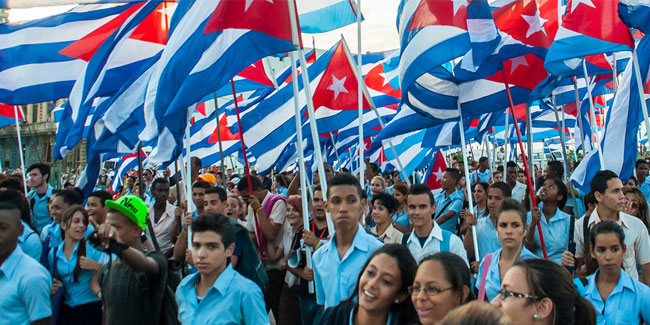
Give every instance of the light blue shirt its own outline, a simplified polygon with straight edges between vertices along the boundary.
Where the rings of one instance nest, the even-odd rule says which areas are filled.
[[[41,197],[37,194],[36,189],[31,190],[28,195],[31,201],[33,200],[32,217],[33,223],[36,231],[40,233],[45,226],[52,222],[49,213],[48,207],[48,203],[49,199],[52,195],[53,188],[48,184],[48,188],[45,194]]]
[[[638,188],[643,194],[648,202],[650,202],[650,177],[646,177],[643,183],[642,183],[637,186]]]
[[[64,296],[63,303],[71,307],[77,306],[92,302],[99,301],[99,299],[92,291],[90,287],[90,283],[94,272],[90,270],[81,269],[77,282],[74,281],[73,273],[77,262],[77,258],[79,241],[75,246],[69,260],[65,255],[63,251],[64,242],[50,251],[48,256],[49,266],[53,269],[55,255],[57,259],[57,273],[58,279],[62,282],[64,290]],[[86,242],[86,257],[101,264],[107,264],[109,261],[109,255],[96,249]]]
[[[48,252],[54,247],[58,247],[63,241],[62,234],[62,229],[58,223],[52,222],[44,228],[41,234],[41,240],[44,244],[48,236],[50,237],[49,241]],[[94,232],[94,228],[92,225],[88,225],[87,229],[84,235],[85,238],[87,238]]]
[[[580,294],[592,303],[597,313],[597,324],[630,324],[634,325],[639,324],[642,317],[646,324],[650,321],[650,289],[645,284],[633,279],[625,272],[621,270],[618,283],[604,303],[596,285],[596,275],[599,271],[598,269],[595,273],[587,277],[588,283],[586,287],[583,287],[579,279],[573,279],[576,285]]]
[[[342,259],[339,256],[336,244],[336,232],[330,241],[325,244],[314,253],[313,258],[314,280],[315,278],[317,303],[324,306],[326,308],[338,305],[343,300],[349,298],[352,294],[363,266],[371,254],[384,244],[376,238],[365,231],[361,225],[359,225],[351,246],[347,251]]]
[[[456,191],[452,192],[449,196],[446,196],[446,192],[444,190],[435,197],[436,210],[434,215],[436,219],[440,216],[444,215],[447,212],[452,210],[456,212],[454,216],[453,216],[443,223],[439,224],[441,228],[450,231],[455,234],[457,229],[457,225],[459,214],[463,207],[463,194]],[[449,205],[446,204],[451,201]]]
[[[486,277],[485,292],[489,302],[496,296],[498,292],[501,288],[501,284],[499,264],[500,256],[502,250],[498,248],[498,250],[494,252]],[[521,260],[539,258],[523,246],[519,258]],[[480,290],[481,282],[481,278],[484,265],[484,260],[482,260],[480,265],[478,274],[475,287]]]
[[[288,191],[289,190],[285,187],[280,187],[282,188],[277,189],[277,194],[283,196],[283,197],[287,197]]]
[[[479,251],[479,255],[478,260],[483,260],[486,254],[493,253],[501,248],[501,243],[499,239],[495,228],[492,220],[489,215],[479,219],[478,218],[476,227],[478,247]]]
[[[553,261],[561,265],[561,259],[562,253],[568,249],[568,238],[571,220],[571,216],[558,208],[557,208],[554,216],[548,221],[543,212],[543,202],[538,205],[541,212],[542,210],[542,216],[540,220],[543,235],[548,258]],[[535,225],[530,225],[532,218],[531,212],[528,212],[527,217],[527,222],[531,231],[534,231],[534,236],[535,248],[534,253],[538,256],[543,256],[543,252],[541,246],[538,229]]]
[[[411,221],[407,213],[405,208],[398,216],[397,212],[394,214],[393,219],[396,223],[406,228],[410,227]]]
[[[50,294],[52,280],[48,271],[36,261],[24,253],[18,245],[10,256],[4,262],[0,267],[0,298],[1,322],[4,324],[29,324],[34,321],[46,318],[52,316]]]
[[[491,175],[491,173],[490,169],[486,169],[485,172],[480,172],[480,170],[476,170],[470,173],[470,184],[473,184],[477,182],[477,172],[478,174],[478,178],[480,182],[483,182],[488,183],[490,179]]]
[[[39,261],[42,253],[42,244],[38,234],[33,230],[31,228],[28,224],[21,220],[22,225],[23,223],[24,230],[22,235],[18,237],[18,243],[23,251],[23,252],[37,261]]]
[[[574,212],[578,218],[582,217],[584,215],[586,211],[585,207],[584,200],[585,193],[578,189],[578,196],[577,194],[576,199],[577,209],[575,206],[574,208],[573,199],[569,192],[566,203],[567,208],[568,207],[573,207],[574,209],[573,213]]]
[[[199,302],[196,292],[195,286],[201,274],[196,273],[185,277],[176,290],[176,298],[179,310],[178,317],[182,324],[188,325],[193,324],[269,324],[269,318],[265,309],[265,304],[261,290],[258,285],[243,276],[233,269],[230,263]]]

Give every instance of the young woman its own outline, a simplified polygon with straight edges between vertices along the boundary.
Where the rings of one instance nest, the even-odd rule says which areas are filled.
[[[595,225],[591,231],[591,256],[598,261],[599,268],[595,273],[585,278],[578,278],[573,281],[579,289],[580,294],[588,300],[595,308],[597,312],[597,324],[638,324],[642,321],[646,323],[650,322],[650,288],[629,276],[626,272],[622,270],[623,258],[627,249],[624,243],[625,235],[621,226],[611,221],[604,221]]]
[[[413,226],[408,215],[406,211],[407,200],[409,189],[407,185],[400,183],[396,183],[393,187],[392,195],[398,202],[398,207],[393,217],[394,222],[395,220],[394,227],[404,233],[408,233],[412,230]]]
[[[96,276],[100,266],[109,262],[109,255],[96,249],[86,242],[84,235],[88,227],[89,221],[87,211],[79,205],[71,207],[64,212],[60,223],[63,231],[63,243],[51,250],[48,257],[52,276],[52,295],[58,290],[64,290],[63,302],[59,311],[58,324],[102,324],[102,304],[98,298],[99,288],[91,288],[91,279]]]
[[[523,245],[523,239],[527,229],[526,218],[526,213],[522,205],[518,202],[512,199],[505,199],[502,204],[496,219],[497,229],[496,231],[502,247],[490,255],[486,255],[480,263],[476,284],[476,288],[480,290],[485,290],[486,296],[489,300],[493,299],[497,294],[501,286],[501,281],[509,268],[517,261],[525,259],[536,258],[536,256],[525,247]]]
[[[280,299],[278,324],[301,324],[301,317],[299,297],[308,293],[307,282],[313,280],[313,274],[304,269],[306,265],[304,255],[301,246],[301,242],[304,225],[302,211],[302,202],[300,196],[296,195],[287,198],[287,206],[286,219],[291,227],[291,231],[284,232],[283,246],[285,255],[287,259],[287,271],[284,285]]]
[[[496,297],[492,300],[492,304],[500,307],[511,320],[513,324],[548,324],[559,325],[570,324],[579,325],[596,324],[596,312],[589,302],[578,294],[571,280],[571,275],[562,267],[553,261],[538,259],[528,259],[517,262],[507,272],[503,279],[501,289]]]
[[[342,302],[337,306],[328,308],[323,315],[320,324],[377,324],[417,324],[418,320],[412,303],[408,294],[410,285],[416,277],[417,265],[406,246],[396,244],[387,244],[374,252],[363,267],[353,294],[350,298]]]
[[[245,226],[246,217],[244,213],[244,203],[242,199],[238,195],[232,194],[228,196],[224,206],[224,212],[227,217],[233,218],[238,220],[240,225]]]
[[[385,179],[381,176],[374,176],[371,181],[370,184],[370,195],[369,197],[370,199],[376,195],[380,193],[385,193],[386,191],[386,184]]]
[[[288,189],[288,183],[282,174],[276,174],[274,177],[274,185],[275,193],[282,196],[287,197]]]
[[[637,188],[627,188],[623,190],[626,198],[626,204],[623,212],[636,217],[640,219],[644,224],[650,233],[650,219],[648,209],[648,204],[646,199],[642,192]]]
[[[474,184],[473,188],[474,210],[474,215],[479,219],[488,216],[487,205],[487,195],[489,184],[481,182]]]
[[[373,196],[372,201],[373,208],[372,211],[372,216],[375,224],[376,225],[369,230],[386,244],[398,244],[402,243],[403,234],[393,227],[395,223],[391,217],[396,211],[398,204],[396,199],[391,195],[384,193],[380,193]]]
[[[470,276],[470,272],[464,260],[456,254],[445,252],[435,254],[424,258],[419,265],[413,284],[409,289],[412,301],[419,318],[420,323],[424,325],[437,324],[453,309],[475,299],[474,295],[471,289]]]
[[[486,201],[485,216],[477,220],[476,215],[465,209],[461,211],[465,222],[464,228],[466,232],[463,241],[469,259],[479,261],[487,254],[492,253],[501,248],[501,243],[497,235],[496,227],[497,223],[497,216],[502,203],[506,198],[510,198],[511,194],[511,189],[505,182],[496,182],[488,187]],[[475,257],[472,235],[472,230],[471,225],[476,225],[477,236],[479,249],[479,256]],[[472,264],[472,268],[476,273],[478,269],[478,261]]]
[[[539,192],[541,202],[539,208],[535,207],[528,213],[527,220],[529,230],[524,239],[524,246],[541,258],[543,255],[537,224],[540,221],[547,252],[548,258],[556,263],[561,264],[561,257],[563,252],[567,250],[568,244],[568,236],[571,220],[571,216],[563,211],[567,198],[567,189],[560,179],[548,179],[543,184]]]

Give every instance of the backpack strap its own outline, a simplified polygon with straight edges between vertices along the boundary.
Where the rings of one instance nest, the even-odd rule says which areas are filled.
[[[478,294],[478,301],[484,301],[485,297],[486,285],[486,280],[489,269],[493,255],[491,252],[490,254],[486,254],[483,261],[483,266],[481,274],[481,281]]]
[[[270,194],[270,196],[264,204],[262,208],[267,216],[268,217],[269,217],[273,209],[273,207],[277,201],[282,200],[286,202],[286,198],[280,195],[272,194]]]
[[[443,238],[441,243],[440,244],[440,252],[449,252],[450,250],[450,239],[452,235],[452,232],[443,229],[442,232],[442,236]]]
[[[412,233],[413,232],[409,232],[409,233],[404,234],[402,238],[401,244],[406,246],[408,242],[408,240],[410,237]]]

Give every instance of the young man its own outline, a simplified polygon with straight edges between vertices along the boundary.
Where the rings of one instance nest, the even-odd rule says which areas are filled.
[[[478,172],[476,171],[471,172],[470,177],[470,183],[473,184],[477,182],[485,182],[485,183],[489,182],[489,181],[491,177],[491,171],[489,168],[489,162],[487,157],[483,156],[484,157],[480,157],[479,161]]]
[[[644,195],[647,201],[650,199],[650,178],[648,178],[649,165],[647,161],[643,159],[636,160],[635,169],[635,173],[637,180],[637,186]]]
[[[94,219],[99,225],[105,222],[107,211],[105,204],[106,201],[112,199],[112,196],[108,192],[104,191],[95,191],[89,195],[87,200],[86,207],[89,217]]]
[[[575,260],[573,254],[566,250],[562,256],[562,264],[566,266],[576,266],[577,273],[581,275],[588,275],[594,272],[591,263],[586,263],[586,269],[581,268],[585,263],[585,258],[590,244],[589,239],[585,237],[585,230],[602,221],[614,221],[624,229],[626,251],[623,261],[623,268],[633,279],[638,279],[637,266],[641,269],[644,283],[650,283],[650,240],[646,228],[640,219],[622,212],[625,204],[625,197],[622,191],[623,186],[621,181],[615,173],[609,170],[604,170],[596,173],[591,182],[590,189],[598,203],[591,215],[575,220],[574,235],[576,246]]]
[[[409,217],[414,225],[413,232],[404,236],[406,239],[405,243],[411,252],[415,259],[419,262],[426,256],[441,252],[450,252],[458,255],[468,264],[467,254],[460,239],[456,235],[449,231],[442,229],[432,218],[436,208],[431,190],[425,184],[414,184],[410,189],[407,199],[407,209]]]
[[[7,189],[5,190],[0,190],[0,202],[5,202],[13,204],[20,210],[21,216],[21,222],[24,229],[22,233],[18,238],[18,244],[21,248],[23,252],[37,261],[41,261],[41,255],[43,252],[42,243],[38,234],[32,229],[24,219],[24,216],[29,216],[29,206],[23,193],[12,189]]]
[[[232,223],[223,216],[209,213],[200,216],[192,222],[192,257],[198,272],[187,277],[181,282],[176,291],[176,297],[179,308],[178,320],[183,324],[213,324],[217,323],[240,324],[270,324],[266,312],[262,293],[259,287],[254,283],[238,273],[228,262],[235,248],[235,231]]]
[[[51,171],[51,169],[49,165],[41,163],[35,163],[28,168],[27,171],[29,177],[27,183],[31,190],[28,195],[32,209],[32,222],[36,231],[41,234],[43,228],[51,222],[50,216],[48,210],[48,206],[49,200],[52,195],[53,188],[48,184]]]
[[[526,185],[521,183],[517,182],[518,166],[514,161],[510,161],[507,163],[506,174],[506,182],[511,188],[512,195],[512,199],[522,202],[524,198],[527,189]]]
[[[503,182],[503,173],[500,171],[496,171],[493,176],[493,182]]]
[[[364,264],[371,254],[383,244],[378,239],[365,231],[359,224],[361,218],[366,210],[367,201],[363,199],[363,193],[358,180],[349,173],[339,173],[331,179],[327,195],[326,210],[330,213],[335,228],[335,232],[331,240],[316,251],[313,256],[313,267],[317,300],[318,304],[326,308],[338,305],[341,301],[350,297],[356,285],[356,281]]]
[[[177,202],[178,205],[181,202],[185,202],[186,196],[184,190],[185,189],[184,180],[182,180],[170,188],[171,200],[173,202]],[[200,171],[202,167],[202,162],[200,158],[196,157],[191,157],[191,172],[190,179],[191,183],[194,183],[200,174]],[[180,198],[176,198],[177,192],[176,188],[180,185]]]
[[[18,238],[23,232],[23,226],[21,222],[19,209],[13,204],[6,202],[0,202],[0,310],[2,310],[2,323],[9,324],[50,324],[51,308],[50,294],[52,279],[48,271],[36,261],[24,253],[18,244]]]
[[[115,254],[118,258],[100,269],[97,282],[91,283],[91,287],[104,303],[105,324],[159,324],[160,318],[165,311],[162,306],[164,294],[166,289],[167,271],[167,259],[160,251],[147,251],[141,239],[141,234],[146,229],[149,216],[149,210],[143,200],[135,196],[123,196],[116,201],[108,200],[105,203],[108,209],[106,222],[100,225],[91,219],[91,223],[97,230],[91,237],[90,241],[97,247],[110,254]]]
[[[192,200],[196,208],[196,215],[200,215],[204,212],[205,204],[205,200],[206,192],[212,188],[208,182],[202,181],[196,181],[192,186]]]
[[[457,230],[457,226],[459,214],[463,207],[463,192],[456,191],[456,187],[461,179],[461,175],[458,169],[451,168],[447,168],[443,174],[441,182],[442,192],[435,197],[435,204],[438,208],[434,217],[435,222],[443,229],[447,230],[455,234]]]
[[[311,220],[310,229],[312,231],[303,230],[303,237],[305,244],[312,247],[314,250],[321,246],[324,243],[328,241],[329,234],[329,230],[327,227],[327,222],[325,210],[325,202],[323,199],[323,193],[320,186],[315,186],[313,193],[314,196],[311,202],[311,213],[313,217]]]
[[[173,246],[172,243],[173,228],[175,219],[175,209],[177,208],[168,201],[170,189],[168,181],[162,177],[154,180],[151,186],[151,190],[154,202],[149,209],[149,214],[152,218],[155,236],[160,247],[161,252],[167,256],[171,255]]]

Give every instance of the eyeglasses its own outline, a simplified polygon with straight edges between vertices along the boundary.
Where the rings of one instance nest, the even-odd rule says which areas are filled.
[[[451,287],[443,289],[432,287],[421,288],[421,287],[410,286],[406,289],[410,295],[414,295],[418,296],[421,291],[424,291],[425,294],[430,297],[438,295],[442,293],[451,289],[453,289]]]
[[[504,300],[509,297],[522,298],[532,299],[536,300],[540,298],[539,297],[527,294],[509,291],[505,289],[502,289],[498,291],[498,296],[500,300]]]

